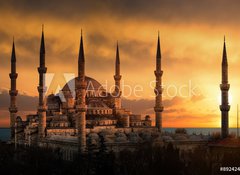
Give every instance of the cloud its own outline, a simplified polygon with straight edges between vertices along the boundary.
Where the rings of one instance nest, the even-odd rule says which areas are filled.
[[[168,108],[174,106],[176,106],[182,104],[186,102],[186,99],[185,98],[181,98],[181,97],[176,96],[171,99],[167,99],[163,101],[165,107]]]
[[[204,95],[200,94],[202,95],[195,96],[197,95],[193,95],[191,98],[192,103],[193,102],[197,102],[202,100],[205,99]]]
[[[10,125],[10,114],[8,110],[0,110],[0,122],[1,120],[0,124],[0,128],[3,127],[9,127]],[[20,110],[22,111],[18,111],[17,115],[19,116],[24,120],[26,120],[26,116],[30,114],[36,114],[36,111],[24,111]]]
[[[12,9],[14,13],[26,13],[30,16],[32,15],[47,16],[65,20],[71,19],[72,20],[82,20],[90,16],[97,16],[100,20],[103,15],[111,17],[115,16],[119,19],[125,18],[137,20],[156,20],[169,23],[171,22],[178,23],[176,22],[195,23],[196,21],[204,23],[218,24],[224,22],[226,23],[234,21],[236,22],[239,17],[238,9],[239,1],[237,0],[228,1],[224,0],[203,0],[199,1],[185,0],[181,1],[177,0],[152,0],[151,2],[144,0],[118,0],[114,1],[108,0],[103,1],[93,0],[89,1],[85,0],[60,1],[56,0],[48,1],[49,0],[35,1],[25,0],[21,1],[7,0],[9,1],[0,0],[0,6],[4,9]]]
[[[151,114],[155,112],[154,111],[153,109],[155,105],[155,101],[153,98],[152,100],[148,99],[144,99],[134,100],[123,98],[122,100],[122,104],[124,108],[130,109],[133,113],[141,114],[145,114],[147,113]],[[171,99],[167,99],[163,100],[163,105],[165,109],[164,111],[167,111],[168,113],[173,112],[182,111],[185,109],[171,109],[175,106],[183,105],[187,100],[183,98],[177,96]]]
[[[19,93],[17,97],[17,106],[19,111],[33,111],[37,109],[37,107],[38,97],[29,96],[29,95],[21,93]],[[3,110],[7,110],[9,108],[10,104],[10,97],[8,91],[4,90],[1,90],[0,99],[0,109]]]
[[[152,111],[149,112],[153,112],[153,106],[154,108],[155,102],[154,100],[141,99],[137,100],[132,100],[124,98],[122,100],[122,104],[124,108],[129,109],[134,113],[139,114],[140,114],[146,113],[147,110],[151,108],[152,110]]]
[[[186,98],[182,98],[177,96],[171,99],[167,99],[163,100],[164,111],[163,112],[163,126],[166,127],[219,127],[220,125],[220,116],[215,112],[217,111],[203,111],[197,110],[191,107],[194,103],[199,102],[205,98],[203,96],[199,96],[188,99]],[[122,104],[125,108],[130,109],[133,113],[138,114],[149,114],[152,118],[153,122],[155,121],[155,117],[153,108],[155,105],[155,100],[140,99],[138,100],[122,99]]]
[[[37,109],[37,107],[38,97],[32,96],[30,96],[24,93],[20,92],[17,97],[17,105],[18,111],[17,115],[20,116],[25,120],[26,115],[31,114],[35,114]],[[8,91],[5,89],[0,89],[0,127],[7,127],[9,126],[10,118],[9,120],[10,115],[8,109],[10,105],[10,97]]]

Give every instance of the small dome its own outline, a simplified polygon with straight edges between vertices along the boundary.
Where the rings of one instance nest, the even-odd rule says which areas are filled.
[[[51,94],[47,96],[47,100],[48,104],[50,102],[59,102],[60,101],[60,97],[57,95]]]
[[[107,137],[104,139],[106,143],[113,143],[114,142],[111,138]]]
[[[49,97],[46,98],[51,99],[55,97],[55,96],[53,93],[47,96]]]
[[[151,118],[148,114],[147,116],[146,114],[145,119],[147,121],[151,120]]]

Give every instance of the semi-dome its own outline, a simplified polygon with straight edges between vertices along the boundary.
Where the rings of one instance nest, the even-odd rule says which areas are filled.
[[[85,77],[85,81],[87,84],[87,91],[96,90],[97,90],[100,91],[98,90],[104,91],[104,89],[102,85],[96,80],[90,77],[86,76]],[[75,86],[77,83],[77,81],[79,81],[78,77],[74,77],[76,78],[72,79],[65,84],[62,90],[62,91],[66,91],[75,90]]]

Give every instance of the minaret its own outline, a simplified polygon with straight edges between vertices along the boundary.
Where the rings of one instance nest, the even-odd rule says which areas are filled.
[[[81,32],[80,47],[79,51],[78,64],[78,75],[76,83],[76,127],[77,131],[79,148],[79,152],[83,152],[85,150],[86,146],[86,101],[85,103],[86,91],[85,72],[85,61],[84,52],[82,34],[82,30]]]
[[[118,43],[117,42],[116,54],[115,69],[115,76],[114,74],[115,86],[114,94],[115,100],[115,104],[114,102],[115,108],[116,110],[121,108],[121,97],[120,99],[121,94],[120,79],[121,81],[120,68],[120,64],[119,49]]]
[[[162,113],[163,109],[162,100],[162,91],[163,93],[162,84],[162,77],[163,71],[161,69],[161,56],[160,43],[159,34],[158,36],[157,48],[156,61],[156,69],[154,73],[155,73],[156,79],[156,86],[154,91],[156,95],[155,100],[155,105],[154,109],[155,113],[155,118],[156,126],[161,133],[162,127]]]
[[[222,138],[224,138],[228,137],[229,132],[228,123],[228,113],[230,109],[230,106],[228,100],[228,91],[230,87],[230,84],[228,84],[228,66],[227,57],[225,41],[225,36],[224,38],[223,52],[222,61],[222,83],[220,84],[221,94],[221,106],[220,104],[221,116],[222,123],[221,130]]]
[[[47,68],[45,66],[45,51],[44,34],[43,26],[42,29],[42,33],[40,49],[40,66],[38,67],[39,77],[39,84],[38,88],[39,96],[38,113],[39,118],[38,135],[40,139],[44,137],[45,137],[46,121],[46,102],[45,95],[46,91],[45,82],[45,73],[47,72]]]
[[[16,59],[15,48],[14,39],[13,41],[12,49],[11,62],[11,74],[10,72],[9,76],[11,80],[11,89],[9,90],[10,100],[10,105],[9,109],[10,115],[10,120],[11,136],[11,140],[14,140],[15,132],[15,120],[17,116],[17,112],[18,110],[16,106],[16,97],[18,93],[18,91],[16,89],[16,80],[18,76],[18,74],[16,72]]]

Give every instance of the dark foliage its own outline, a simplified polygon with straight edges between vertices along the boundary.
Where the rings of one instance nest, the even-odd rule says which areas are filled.
[[[109,152],[104,142],[100,141],[101,143],[97,151],[93,146],[89,146],[86,153],[80,155],[76,155],[75,161],[68,161],[62,160],[61,150],[56,150],[33,147],[19,147],[15,150],[14,145],[10,145],[5,143],[0,143],[0,174],[17,175],[36,175],[40,174],[49,175],[64,175],[68,174],[89,175],[147,175],[163,174],[166,175],[197,175],[220,174],[219,170],[220,166],[239,166],[240,162],[240,151],[228,151],[223,154],[223,150],[217,151],[207,151],[207,148],[201,147],[193,152],[189,151],[179,152],[171,143],[164,147],[153,146],[149,143],[143,144],[133,151],[129,150],[124,150],[117,153]]]

